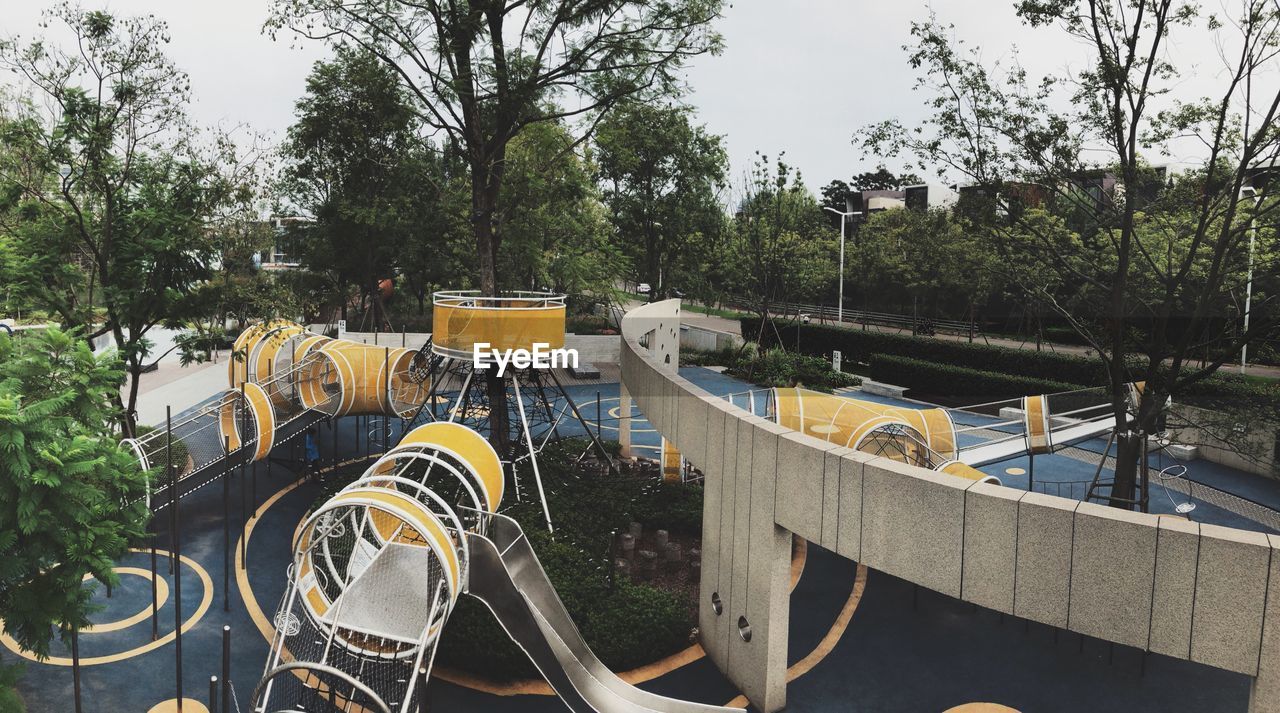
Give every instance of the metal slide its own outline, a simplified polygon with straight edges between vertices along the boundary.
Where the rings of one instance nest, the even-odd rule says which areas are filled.
[[[1025,454],[1028,449],[1024,438],[1013,438],[961,449],[958,460],[968,465],[975,467],[1005,460]],[[1054,450],[1088,439],[1101,436],[1113,430],[1116,426],[1114,417],[1091,421],[1084,421],[1050,431]]]
[[[644,711],[659,713],[725,713],[742,710],[678,700],[647,692],[623,682],[591,652],[565,609],[518,524],[506,516],[492,515],[488,538],[469,532],[471,561],[469,593],[486,604],[512,639],[523,649],[569,709],[577,713],[638,713]]]

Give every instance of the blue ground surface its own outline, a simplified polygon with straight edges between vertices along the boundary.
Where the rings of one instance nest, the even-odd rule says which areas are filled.
[[[1245,711],[1249,679],[1210,668],[1107,644],[980,609],[872,571],[847,629],[826,658],[788,687],[789,711],[941,711],[966,702],[991,701],[1026,711]],[[211,606],[183,637],[183,681],[186,696],[204,701],[210,675],[219,674],[222,625],[233,627],[232,679],[241,712],[248,710],[248,698],[264,667],[268,643],[253,624],[232,571],[228,597],[223,596],[224,521],[234,547],[247,512],[296,479],[296,455],[288,444],[277,448],[269,476],[265,465],[230,478],[228,518],[223,517],[223,481],[219,480],[184,499],[182,510],[182,552],[211,577]],[[84,712],[147,711],[175,694],[175,646],[171,641],[147,653],[82,668]],[[856,564],[810,545],[803,573],[792,595],[789,664],[806,657],[829,632],[854,588]],[[291,533],[318,493],[318,486],[309,483],[287,493],[263,514],[248,545],[247,580],[259,607],[271,618],[285,589]],[[433,711],[563,711],[557,699],[545,696],[496,697],[436,680],[429,691]],[[722,705],[738,694],[705,657],[643,685],[652,691]],[[28,662],[19,685],[31,713],[73,711],[71,668]],[[1269,504],[1280,505],[1280,485],[1198,460],[1191,464],[1191,476]],[[106,607],[93,621],[112,622],[146,609],[152,593],[147,579],[126,573],[109,600],[101,587],[94,598]],[[584,416],[609,439],[616,438],[617,384],[569,387]],[[86,632],[79,637],[82,657],[114,654],[151,642],[150,617],[132,626],[113,632]],[[1072,482],[1091,478],[1094,466],[1064,455],[1036,457],[1036,482]],[[716,395],[745,392],[747,384],[709,370],[689,367],[680,374]],[[182,565],[182,619],[194,617],[207,590],[194,569]],[[342,419],[336,441],[342,458],[353,457],[369,447],[356,419]],[[159,573],[171,590],[158,615],[158,633],[162,638],[174,629],[175,582],[161,556]],[[660,439],[640,414],[635,414],[634,444],[656,452]],[[1026,487],[1025,476],[1009,475],[1004,469],[1028,466],[1025,457],[986,468],[1012,487]],[[1260,527],[1202,503],[1193,514],[1195,519]],[[326,463],[332,458],[333,432],[321,425],[319,442]],[[148,553],[125,556],[120,565],[150,569]],[[166,516],[157,520],[157,546],[170,549]],[[572,418],[560,422],[565,435],[584,432]],[[7,649],[0,649],[4,663],[16,660]],[[54,655],[69,656],[68,649],[57,643]],[[597,392],[603,419],[595,424]],[[1100,453],[1104,442],[1085,444]],[[920,404],[878,399],[906,407]]]

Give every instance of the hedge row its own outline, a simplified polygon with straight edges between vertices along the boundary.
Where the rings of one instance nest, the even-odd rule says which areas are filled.
[[[1017,349],[980,344],[823,325],[780,324],[775,322],[777,330],[766,327],[762,346],[777,344],[811,355],[828,355],[834,350],[841,350],[844,360],[870,362],[873,355],[888,355],[1046,381],[1096,387],[1106,383],[1106,373],[1102,360],[1061,353]],[[749,340],[759,333],[760,321],[756,318],[744,318],[741,322],[743,335]]]
[[[997,398],[1061,392],[1080,388],[1075,385],[1052,380],[1007,374],[947,364],[941,364],[903,356],[876,354],[870,358],[870,373],[873,380],[905,387],[936,395],[968,396],[980,396]]]

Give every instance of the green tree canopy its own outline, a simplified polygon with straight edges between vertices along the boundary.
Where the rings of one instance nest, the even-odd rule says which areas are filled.
[[[85,338],[111,334],[131,377],[128,400],[119,411],[126,431],[132,433],[139,378],[150,350],[149,331],[160,324],[182,325],[199,310],[190,292],[210,277],[215,249],[207,228],[227,205],[244,199],[244,185],[257,163],[244,158],[226,135],[204,144],[185,119],[189,90],[186,76],[164,55],[167,27],[153,17],[124,18],[63,4],[48,13],[49,21],[65,24],[76,38],[73,51],[45,42],[0,41],[0,65],[27,78],[39,100],[17,99],[1,127],[6,145],[17,148],[0,162],[1,214],[17,216],[9,230],[18,262],[10,271],[27,300],[57,316],[65,327],[77,327]]]
[[[64,631],[88,625],[91,591],[81,585],[86,573],[101,582],[115,583],[114,564],[131,543],[143,537],[147,518],[145,506],[146,478],[135,457],[120,446],[110,429],[121,366],[112,354],[95,355],[80,336],[51,329],[12,338],[0,335],[0,613],[5,631],[27,649],[47,656],[55,627]]]
[[[621,244],[626,254],[641,268],[641,276],[653,287],[649,297],[655,300],[667,295],[677,273],[686,278],[697,274],[698,243],[716,239],[725,222],[718,194],[724,186],[727,157],[721,138],[692,123],[692,110],[687,107],[630,102],[611,113],[596,131],[598,175]]]

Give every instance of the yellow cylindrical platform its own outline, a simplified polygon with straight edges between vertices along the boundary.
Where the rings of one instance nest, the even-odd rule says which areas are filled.
[[[476,345],[489,345],[481,348],[504,352],[517,349],[533,351],[535,343],[549,349],[559,349],[564,347],[566,309],[564,295],[536,292],[513,292],[495,297],[486,297],[475,291],[437,292],[433,297],[433,349],[437,354],[455,358],[472,359]]]

